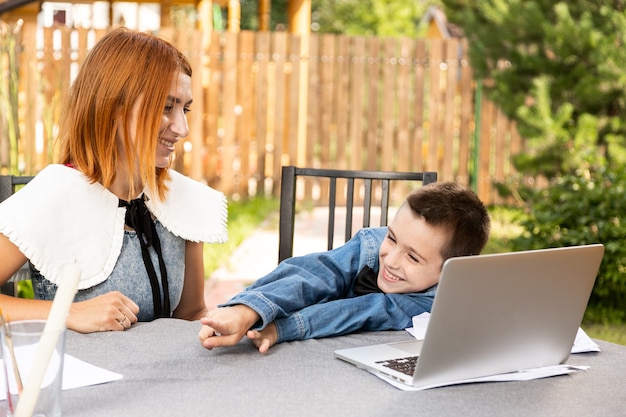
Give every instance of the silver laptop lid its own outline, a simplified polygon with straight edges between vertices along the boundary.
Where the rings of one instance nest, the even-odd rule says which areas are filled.
[[[414,377],[414,385],[425,386],[444,381],[458,380],[562,363],[567,359],[590,296],[604,251],[603,244],[454,258],[447,260],[443,267],[439,287],[433,306],[419,361]]]

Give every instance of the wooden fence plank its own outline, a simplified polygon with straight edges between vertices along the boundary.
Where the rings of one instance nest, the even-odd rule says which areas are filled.
[[[484,99],[482,102],[482,115],[480,129],[480,137],[479,160],[477,184],[477,194],[480,198],[485,200],[489,198],[490,192],[491,158],[493,145],[492,130],[491,128],[493,124],[495,111],[495,107],[491,101]]]
[[[211,35],[209,44],[204,46],[207,48],[205,55],[208,59],[208,64],[204,74],[202,74],[202,82],[204,89],[204,113],[202,118],[207,121],[202,132],[196,133],[205,137],[204,164],[204,175],[209,185],[219,189],[220,184],[219,181],[222,175],[219,136],[219,130],[220,98],[221,94],[219,86],[222,84],[222,66],[221,35],[214,31]]]
[[[396,105],[395,100],[398,95],[396,88],[396,71],[397,67],[396,50],[396,40],[392,38],[388,38],[383,40],[381,47],[382,86],[381,105],[379,110],[381,130],[380,150],[381,158],[376,168],[385,171],[392,171],[395,169],[394,165],[394,156],[397,152],[397,145],[394,139],[396,116]]]
[[[446,77],[445,82],[445,91],[443,94],[444,108],[442,120],[443,146],[443,158],[441,167],[441,178],[452,182],[455,178],[454,171],[454,162],[456,162],[458,153],[458,141],[454,134],[455,126],[455,121],[458,117],[458,109],[456,103],[458,95],[458,82],[459,72],[458,41],[455,39],[449,39],[444,43],[445,53],[445,59],[441,67]]]
[[[286,127],[287,131],[287,146],[286,150],[287,158],[282,161],[283,165],[290,164],[296,164],[299,152],[298,147],[299,146],[298,139],[299,113],[298,106],[300,102],[301,52],[301,42],[299,37],[293,36],[289,38],[288,86],[287,91],[288,103],[286,107],[287,115],[287,123]]]
[[[412,139],[413,145],[410,153],[411,157],[410,161],[414,171],[423,171],[425,165],[424,143],[425,103],[426,97],[425,93],[426,77],[426,69],[427,61],[425,40],[418,40],[415,48],[414,69],[415,74],[414,99],[414,123]]]
[[[400,155],[396,155],[397,161],[394,167],[399,171],[405,172],[413,169],[410,163],[411,149],[409,140],[411,127],[409,121],[409,113],[411,108],[410,99],[410,92],[412,88],[412,83],[411,70],[415,68],[412,64],[412,58],[410,55],[414,41],[407,38],[403,38],[399,40],[397,66],[397,131],[397,149],[401,151]]]
[[[236,137],[238,166],[235,170],[236,174],[236,179],[235,189],[237,194],[236,198],[249,198],[249,183],[248,179],[252,177],[252,171],[251,160],[254,150],[252,133],[254,130],[252,125],[254,110],[253,101],[248,99],[253,91],[254,38],[254,33],[249,31],[241,31],[239,37],[237,71],[237,93],[235,114],[236,116]]]
[[[472,126],[474,122],[473,117],[474,112],[473,105],[473,89],[472,72],[469,65],[467,41],[464,39],[460,45],[462,52],[460,66],[460,82],[459,93],[460,97],[459,132],[459,153],[457,171],[455,181],[465,184],[470,184],[470,177],[469,173],[470,167],[470,153],[472,140],[473,138],[471,134],[473,130]]]
[[[236,122],[235,109],[236,105],[238,42],[238,37],[236,33],[226,31],[223,35],[225,43],[223,55],[223,79],[221,100],[223,107],[222,117],[223,125],[221,141],[221,159],[222,173],[220,181],[220,190],[231,196],[235,189],[234,180],[234,169],[233,165],[236,155]]]
[[[268,129],[268,104],[269,87],[267,83],[269,72],[268,68],[270,63],[270,34],[267,32],[256,33],[256,55],[255,59],[257,64],[256,93],[256,119],[257,179],[257,193],[261,195],[266,195],[265,179],[267,175],[267,169],[266,158],[268,151],[267,145]]]
[[[365,124],[367,128],[365,135],[366,139],[366,169],[371,170],[377,170],[381,168],[378,165],[379,161],[377,144],[378,140],[379,121],[378,112],[379,114],[380,78],[380,39],[371,37],[368,41],[367,55],[366,74],[367,80],[365,84],[361,87],[366,89],[365,98],[366,96],[366,120]]]
[[[429,79],[428,106],[426,119],[428,120],[428,158],[426,168],[427,170],[440,171],[439,166],[439,141],[441,137],[440,105],[441,101],[441,75],[439,69],[443,58],[442,53],[443,41],[439,39],[433,39],[430,43],[430,47],[428,59],[428,65],[427,69]],[[442,175],[439,180],[445,179]]]
[[[352,51],[350,63],[350,74],[351,84],[349,116],[350,120],[349,132],[350,142],[350,169],[356,170],[363,166],[364,162],[363,154],[364,142],[363,126],[364,126],[363,112],[362,107],[356,104],[364,102],[364,94],[363,87],[365,83],[366,54],[365,47],[365,39],[362,37],[354,37],[352,40]]]

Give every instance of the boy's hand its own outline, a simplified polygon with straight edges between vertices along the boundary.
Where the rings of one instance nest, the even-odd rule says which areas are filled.
[[[244,305],[234,305],[236,306],[225,307],[214,309],[208,312],[205,317],[200,320],[203,325],[199,333],[199,337],[202,344],[205,348],[210,349],[217,347],[236,345],[246,334],[246,333],[260,318],[258,314],[250,308]]]
[[[261,330],[249,330],[246,335],[252,341],[255,346],[259,348],[259,352],[264,354],[268,351],[270,347],[276,344],[277,338],[277,332],[275,324],[272,321],[265,329]]]

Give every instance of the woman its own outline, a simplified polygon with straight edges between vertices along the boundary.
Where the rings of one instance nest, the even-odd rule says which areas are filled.
[[[201,318],[207,310],[204,301],[203,242],[223,242],[227,239],[226,222],[226,201],[223,195],[170,169],[176,143],[188,134],[187,114],[191,104],[191,67],[184,55],[167,42],[149,34],[118,28],[105,35],[89,53],[71,89],[60,125],[60,163],[47,166],[25,187],[0,205],[0,284],[6,282],[26,261],[30,261],[35,301],[0,295],[1,308],[13,320],[46,319],[65,264],[74,263],[82,269],[79,291],[70,310],[66,327],[81,332],[125,330],[137,321],[147,321],[160,317],[174,317],[192,320]]]

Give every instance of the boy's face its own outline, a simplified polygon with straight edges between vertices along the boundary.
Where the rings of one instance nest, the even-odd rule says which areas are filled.
[[[400,208],[393,221],[388,228],[388,233],[381,246],[379,252],[380,269],[377,279],[378,287],[385,293],[405,293],[422,291],[436,284],[439,280],[443,260],[441,256],[441,250],[447,241],[448,235],[445,229],[431,226],[421,217],[416,217],[408,206],[404,205]]]

